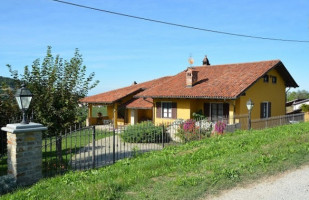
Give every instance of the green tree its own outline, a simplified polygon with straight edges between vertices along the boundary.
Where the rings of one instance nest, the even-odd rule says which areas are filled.
[[[35,120],[38,122],[43,124],[48,127],[50,134],[57,134],[72,125],[72,124],[80,122],[81,118],[79,116],[80,112],[79,105],[79,100],[87,95],[88,91],[95,87],[98,83],[98,81],[93,81],[95,73],[92,73],[88,76],[86,76],[86,67],[83,63],[82,56],[77,48],[74,55],[69,61],[62,59],[59,55],[53,56],[50,45],[47,49],[47,53],[42,63],[38,58],[33,63],[30,70],[28,66],[24,66],[24,73],[20,74],[9,65],[7,65],[11,74],[17,85],[19,87],[21,82],[25,82],[27,88],[32,92],[34,96],[29,110],[33,110]]]
[[[8,86],[6,82],[2,82],[0,85],[0,92],[1,90],[0,97],[0,125],[3,126],[4,126],[11,121],[8,120],[12,120],[19,112],[19,110],[17,104],[11,102],[15,102],[14,91],[15,93],[14,89],[9,86]]]
[[[309,92],[306,90],[296,90],[298,91],[288,92],[287,95],[287,101],[291,101],[297,99],[308,99],[309,97]]]

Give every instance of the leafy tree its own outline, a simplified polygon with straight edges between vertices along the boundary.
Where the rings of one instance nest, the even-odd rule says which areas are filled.
[[[303,104],[301,107],[302,111],[305,112],[309,112],[309,105],[307,104]]]
[[[3,126],[4,126],[11,121],[8,121],[12,119],[19,113],[19,109],[17,105],[11,102],[15,102],[14,92],[16,92],[9,86],[8,86],[6,82],[2,82],[0,86],[0,92],[1,90],[0,99],[0,125]]]
[[[297,99],[308,99],[309,97],[309,92],[306,90],[296,90],[298,91],[288,92],[287,95],[287,101],[291,101]]]
[[[68,61],[67,61],[59,57],[59,55],[53,56],[50,45],[47,49],[47,53],[42,63],[38,58],[33,63],[30,70],[28,65],[24,67],[24,73],[20,74],[9,65],[7,65],[11,74],[17,85],[19,88],[21,82],[25,82],[27,87],[34,95],[30,108],[34,113],[34,117],[36,121],[43,124],[48,127],[50,134],[56,134],[71,126],[72,124],[80,122],[81,118],[79,116],[80,112],[79,105],[79,100],[87,95],[88,91],[95,87],[98,83],[98,81],[93,81],[95,73],[92,73],[86,78],[86,67],[83,63],[82,56],[77,48],[73,57]]]

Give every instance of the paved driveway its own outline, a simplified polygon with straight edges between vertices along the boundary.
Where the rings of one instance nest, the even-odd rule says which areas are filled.
[[[126,143],[121,140],[120,136],[116,135],[115,138],[115,160],[119,160],[126,157],[130,157],[137,153],[141,153],[149,151],[158,150],[162,150],[162,145],[154,143]],[[114,146],[113,135],[96,141],[95,156],[96,167],[108,165],[113,163],[113,144]],[[92,167],[92,143],[89,143],[88,145],[80,149],[78,153],[73,156],[70,164],[73,169],[88,169]]]
[[[308,165],[293,171],[289,171],[279,175],[267,178],[256,184],[252,184],[246,187],[236,188],[229,191],[224,192],[220,195],[216,197],[212,196],[204,199],[221,200],[309,200],[309,167]]]

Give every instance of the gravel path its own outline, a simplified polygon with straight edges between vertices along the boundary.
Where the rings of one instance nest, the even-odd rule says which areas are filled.
[[[205,198],[208,200],[212,199],[213,200],[274,200],[309,200],[309,167],[308,165],[294,171],[289,171],[279,175],[270,177],[265,179],[258,183],[249,185],[244,188],[235,188],[229,191],[224,192],[216,197],[213,196]]]

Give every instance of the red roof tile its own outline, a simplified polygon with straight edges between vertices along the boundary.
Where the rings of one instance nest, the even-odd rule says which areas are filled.
[[[133,99],[126,104],[126,108],[135,109],[152,109],[153,105],[153,99],[151,98],[135,98],[137,99]]]
[[[159,85],[163,83],[171,77],[166,76],[168,77],[164,77],[145,82],[137,84],[122,88],[91,96],[86,97],[80,100],[80,102],[87,103],[112,103],[125,97],[131,94],[137,93],[146,89]]]
[[[186,82],[185,71],[182,72],[172,77],[163,83],[137,94],[136,97],[166,98],[198,98],[221,99],[235,99],[260,78],[270,70],[276,67],[286,82],[286,86],[293,87],[298,87],[298,86],[292,77],[288,72],[280,60],[273,60],[269,61],[265,61],[248,63],[202,66],[193,68],[198,72],[198,82],[191,88],[186,87]]]

